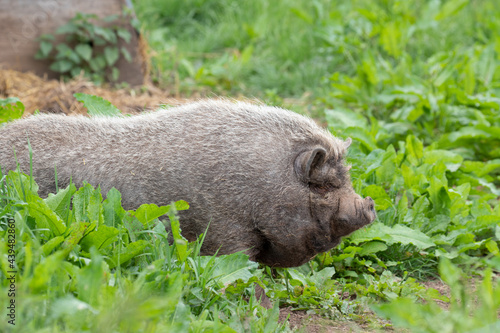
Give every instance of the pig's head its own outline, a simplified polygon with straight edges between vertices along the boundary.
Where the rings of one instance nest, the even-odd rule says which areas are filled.
[[[305,246],[314,254],[328,250],[337,245],[342,237],[347,235],[372,222],[376,217],[373,200],[369,197],[363,198],[354,192],[349,175],[349,168],[344,164],[343,155],[352,142],[350,138],[343,142],[339,140],[342,147],[336,151],[328,153],[326,149],[321,146],[314,147],[302,152],[296,157],[294,167],[296,173],[300,180],[309,187],[309,200],[310,212],[314,228],[307,240]]]
[[[259,253],[255,256],[256,260],[270,266],[283,267],[290,267],[299,266],[310,260],[317,254],[328,250],[339,244],[341,238],[359,229],[372,222],[376,217],[373,200],[369,197],[363,199],[354,192],[349,175],[349,169],[344,163],[343,158],[347,149],[351,143],[351,138],[344,141],[335,138],[335,142],[326,150],[324,145],[320,144],[301,150],[294,158],[293,170],[304,190],[300,195],[307,194],[307,220],[293,223],[293,229],[288,225],[284,228],[278,227],[268,228],[260,228],[259,232],[264,240]],[[284,208],[293,211],[292,206],[288,205]],[[304,218],[300,213],[296,215]]]

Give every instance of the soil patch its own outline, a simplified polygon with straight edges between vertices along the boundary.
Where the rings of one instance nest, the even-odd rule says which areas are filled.
[[[423,285],[428,289],[428,288],[432,288],[437,290],[440,294],[449,298],[451,297],[451,290],[449,286],[442,281],[438,279],[434,280],[430,280],[420,283]],[[440,306],[443,310],[449,310],[450,305],[449,302],[442,301],[437,299],[435,299],[436,304]]]
[[[290,328],[294,331],[308,333],[323,333],[346,332],[405,332],[402,330],[397,330],[390,326],[384,327],[384,323],[390,323],[387,321],[381,320],[380,324],[375,330],[368,325],[361,325],[353,321],[343,320],[337,320],[327,319],[315,314],[309,314],[303,310],[294,310],[290,307],[280,309],[279,321],[282,322],[288,321]]]

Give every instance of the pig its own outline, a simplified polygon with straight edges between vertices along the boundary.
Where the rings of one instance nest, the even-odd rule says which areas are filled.
[[[33,173],[43,197],[56,190],[54,167],[57,167],[58,187],[66,187],[71,181],[80,186],[84,181],[101,188],[103,194],[113,187],[121,192],[124,209],[135,209],[145,202],[164,206],[178,200],[188,201],[190,208],[179,213],[183,236],[191,242],[207,230],[202,249],[202,255],[223,254],[245,251],[252,260],[274,267],[290,267],[302,265],[318,254],[338,245],[342,237],[372,222],[376,217],[374,202],[370,197],[362,198],[354,192],[344,157],[352,139],[341,140],[316,124],[312,119],[281,108],[224,100],[207,100],[129,117],[94,117],[54,115],[43,114],[12,122],[0,130],[0,164],[4,171],[16,169],[14,149],[22,171],[29,173],[28,138],[33,151]]]

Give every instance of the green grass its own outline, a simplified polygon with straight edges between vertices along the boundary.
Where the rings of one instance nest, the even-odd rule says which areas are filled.
[[[199,257],[199,241],[189,245],[177,234],[175,244],[168,246],[163,224],[172,222],[174,231],[178,230],[174,207],[143,206],[133,213],[121,209],[118,192],[109,193],[104,201],[98,188],[62,189],[56,195],[42,200],[36,193],[36,180],[14,173],[3,176],[0,188],[0,257],[1,273],[0,304],[8,304],[8,250],[16,252],[17,323],[29,323],[26,329],[0,321],[0,330],[60,332],[66,331],[225,332],[270,332],[290,330],[278,322],[278,305],[302,309],[336,321],[344,320],[376,329],[384,326],[380,318],[390,318],[391,324],[419,332],[484,332],[498,330],[500,302],[500,97],[500,3],[494,0],[406,1],[251,1],[207,0],[173,1],[145,0],[134,4],[153,52],[153,77],[160,86],[186,95],[203,90],[218,94],[256,96],[272,104],[290,104],[299,112],[313,114],[337,136],[354,138],[348,155],[355,192],[375,199],[378,218],[372,225],[351,235],[334,249],[297,268],[273,269],[256,265],[242,254],[219,257]],[[109,103],[82,94],[78,98],[94,113],[118,113]],[[23,105],[18,100],[0,101],[0,120],[18,117]],[[423,286],[422,281],[439,277],[452,288],[449,298]],[[262,287],[275,306],[268,311],[254,297],[256,283]],[[15,218],[17,244],[13,249],[8,244],[8,217]],[[442,310],[435,301],[449,302],[449,310]],[[0,315],[5,319],[8,309],[2,305]],[[169,219],[158,218],[167,212]]]
[[[485,60],[476,68],[477,59],[489,60],[494,49],[498,49],[499,5],[495,0],[477,1],[448,1],[440,6],[440,1],[370,1],[364,0],[340,2],[324,1],[266,1],[196,0],[184,1],[147,0],[135,2],[135,7],[153,52],[155,78],[162,84],[179,86],[184,92],[204,85],[216,91],[259,95],[266,90],[276,91],[283,96],[300,96],[307,92],[314,92],[321,96],[331,90],[331,77],[337,73],[366,80],[378,87],[390,81],[403,86],[407,80],[415,80],[421,84],[436,82],[442,86],[450,75],[467,85],[467,92],[490,85],[494,77],[494,68]],[[351,98],[360,99],[371,91],[364,91]],[[453,70],[453,66],[464,68],[463,72]],[[448,64],[450,68],[441,68],[442,63]],[[485,46],[489,51],[483,53]]]

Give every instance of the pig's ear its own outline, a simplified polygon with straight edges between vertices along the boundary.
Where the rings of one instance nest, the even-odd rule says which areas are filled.
[[[312,182],[315,183],[317,182],[313,175],[314,171],[322,167],[325,161],[326,153],[326,149],[319,147],[301,153],[297,157],[294,164],[295,170],[300,179],[306,183]]]
[[[350,146],[352,142],[352,140],[349,136],[344,142],[344,148],[347,150]]]

